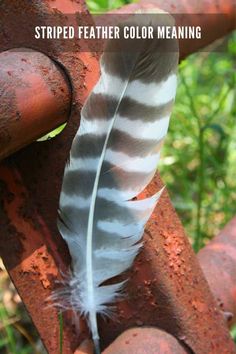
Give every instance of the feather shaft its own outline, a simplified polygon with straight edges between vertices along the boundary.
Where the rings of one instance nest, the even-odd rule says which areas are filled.
[[[108,129],[108,133],[106,137],[100,159],[98,165],[94,184],[89,212],[87,237],[86,258],[87,268],[86,266],[87,271],[88,287],[89,301],[91,304],[91,309],[89,315],[91,325],[92,337],[95,344],[99,339],[97,324],[96,317],[96,313],[94,303],[94,290],[93,292],[94,285],[93,276],[92,253],[93,253],[92,246],[93,233],[94,217],[94,213],[95,207],[98,188],[99,178],[100,178],[101,170],[105,155],[110,134],[114,125],[115,120],[119,104],[118,105],[116,111]],[[123,96],[125,91],[126,91],[127,85],[126,85],[121,95],[120,101]]]

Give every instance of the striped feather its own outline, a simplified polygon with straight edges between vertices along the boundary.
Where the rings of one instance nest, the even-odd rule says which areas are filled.
[[[66,166],[60,199],[60,214],[58,225],[61,234],[67,243],[72,259],[72,276],[69,282],[70,303],[74,310],[84,314],[88,320],[97,352],[99,339],[97,324],[97,313],[106,314],[109,310],[108,304],[116,300],[124,284],[102,285],[105,281],[122,273],[131,266],[142,244],[141,240],[145,226],[161,194],[161,191],[149,198],[142,200],[132,200],[144,189],[154,176],[160,156],[160,150],[168,128],[169,120],[176,90],[176,70],[178,62],[178,52],[163,51],[166,41],[153,40],[144,45],[140,53],[123,51],[117,52],[106,51],[101,58],[101,76],[86,102],[81,113],[81,124],[72,144],[69,162]]]

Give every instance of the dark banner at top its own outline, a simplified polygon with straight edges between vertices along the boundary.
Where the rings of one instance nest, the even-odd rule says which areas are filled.
[[[227,19],[225,14],[175,14],[172,16],[154,9],[151,13],[119,14],[101,14],[92,17],[86,14],[64,14],[55,12],[54,15],[46,15],[41,18],[37,17],[30,18],[23,13],[4,13],[1,15],[0,32],[2,33],[1,50],[15,49],[16,50],[27,50],[27,48],[47,52],[70,52],[81,51],[89,52],[118,51],[122,50],[133,51],[140,51],[146,41],[156,41],[169,43],[178,41],[179,45],[185,47],[191,45],[201,48],[203,43],[207,43],[211,33],[205,23],[211,23],[217,21],[227,26]],[[159,50],[178,50],[177,46],[171,45],[161,45]],[[210,51],[222,51],[225,49],[220,46],[214,46]],[[209,51],[209,48],[205,48],[201,51]],[[17,29],[16,31],[15,21],[17,20]]]

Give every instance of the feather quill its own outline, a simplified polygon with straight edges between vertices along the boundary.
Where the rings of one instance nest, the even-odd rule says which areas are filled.
[[[78,311],[87,318],[97,352],[99,353],[99,337],[97,325],[97,314],[109,314],[109,304],[116,300],[124,284],[123,282],[103,286],[104,281],[119,275],[131,266],[142,244],[141,240],[145,226],[161,194],[161,190],[150,198],[142,200],[133,200],[148,184],[154,176],[160,155],[160,149],[168,128],[169,119],[176,92],[176,70],[178,62],[178,54],[176,47],[167,49],[167,42],[154,39],[143,43],[140,52],[130,52],[126,50],[112,51],[113,46],[118,44],[112,43],[100,60],[101,76],[82,109],[80,127],[73,141],[69,161],[65,168],[60,200],[58,226],[60,232],[67,244],[72,258],[72,273],[69,282],[68,297],[63,307],[71,307],[74,311]],[[148,23],[154,25],[150,19]]]

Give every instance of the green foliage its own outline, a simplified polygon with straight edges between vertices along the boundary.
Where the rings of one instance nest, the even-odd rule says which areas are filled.
[[[8,322],[9,315],[7,311],[4,306],[1,305],[0,308],[0,321],[4,328],[5,334],[3,336],[1,332],[0,343],[0,348],[4,348],[5,346],[9,352],[16,353],[15,348],[16,348],[16,344],[14,332],[12,326],[8,324],[9,320]]]
[[[136,2],[136,0],[88,0],[86,1],[91,13],[101,13],[106,12],[110,10],[118,8],[126,4]]]
[[[45,135],[37,140],[38,142],[42,142],[48,140],[49,140],[55,137],[62,132],[66,125],[67,124],[62,124],[62,125]]]
[[[235,343],[236,343],[236,327],[235,325],[231,331],[231,335]]]
[[[60,354],[63,354],[63,315],[61,311],[58,316],[59,322],[59,340]]]
[[[169,190],[173,203],[179,214],[188,234],[192,239],[196,252],[225,225],[227,221],[235,215],[236,209],[236,181],[235,176],[236,154],[236,107],[235,103],[236,95],[236,75],[235,70],[236,32],[224,42],[224,49],[221,53],[213,52],[206,52],[195,54],[189,57],[180,64],[178,92],[169,131],[163,150],[160,169],[161,175]]]
[[[32,340],[28,334],[24,329],[22,332],[22,327],[18,324],[19,318],[14,319],[4,306],[0,304],[0,322],[1,326],[0,331],[0,352],[4,354],[31,354],[33,351],[35,354],[39,354],[33,342],[29,343],[28,339]]]

